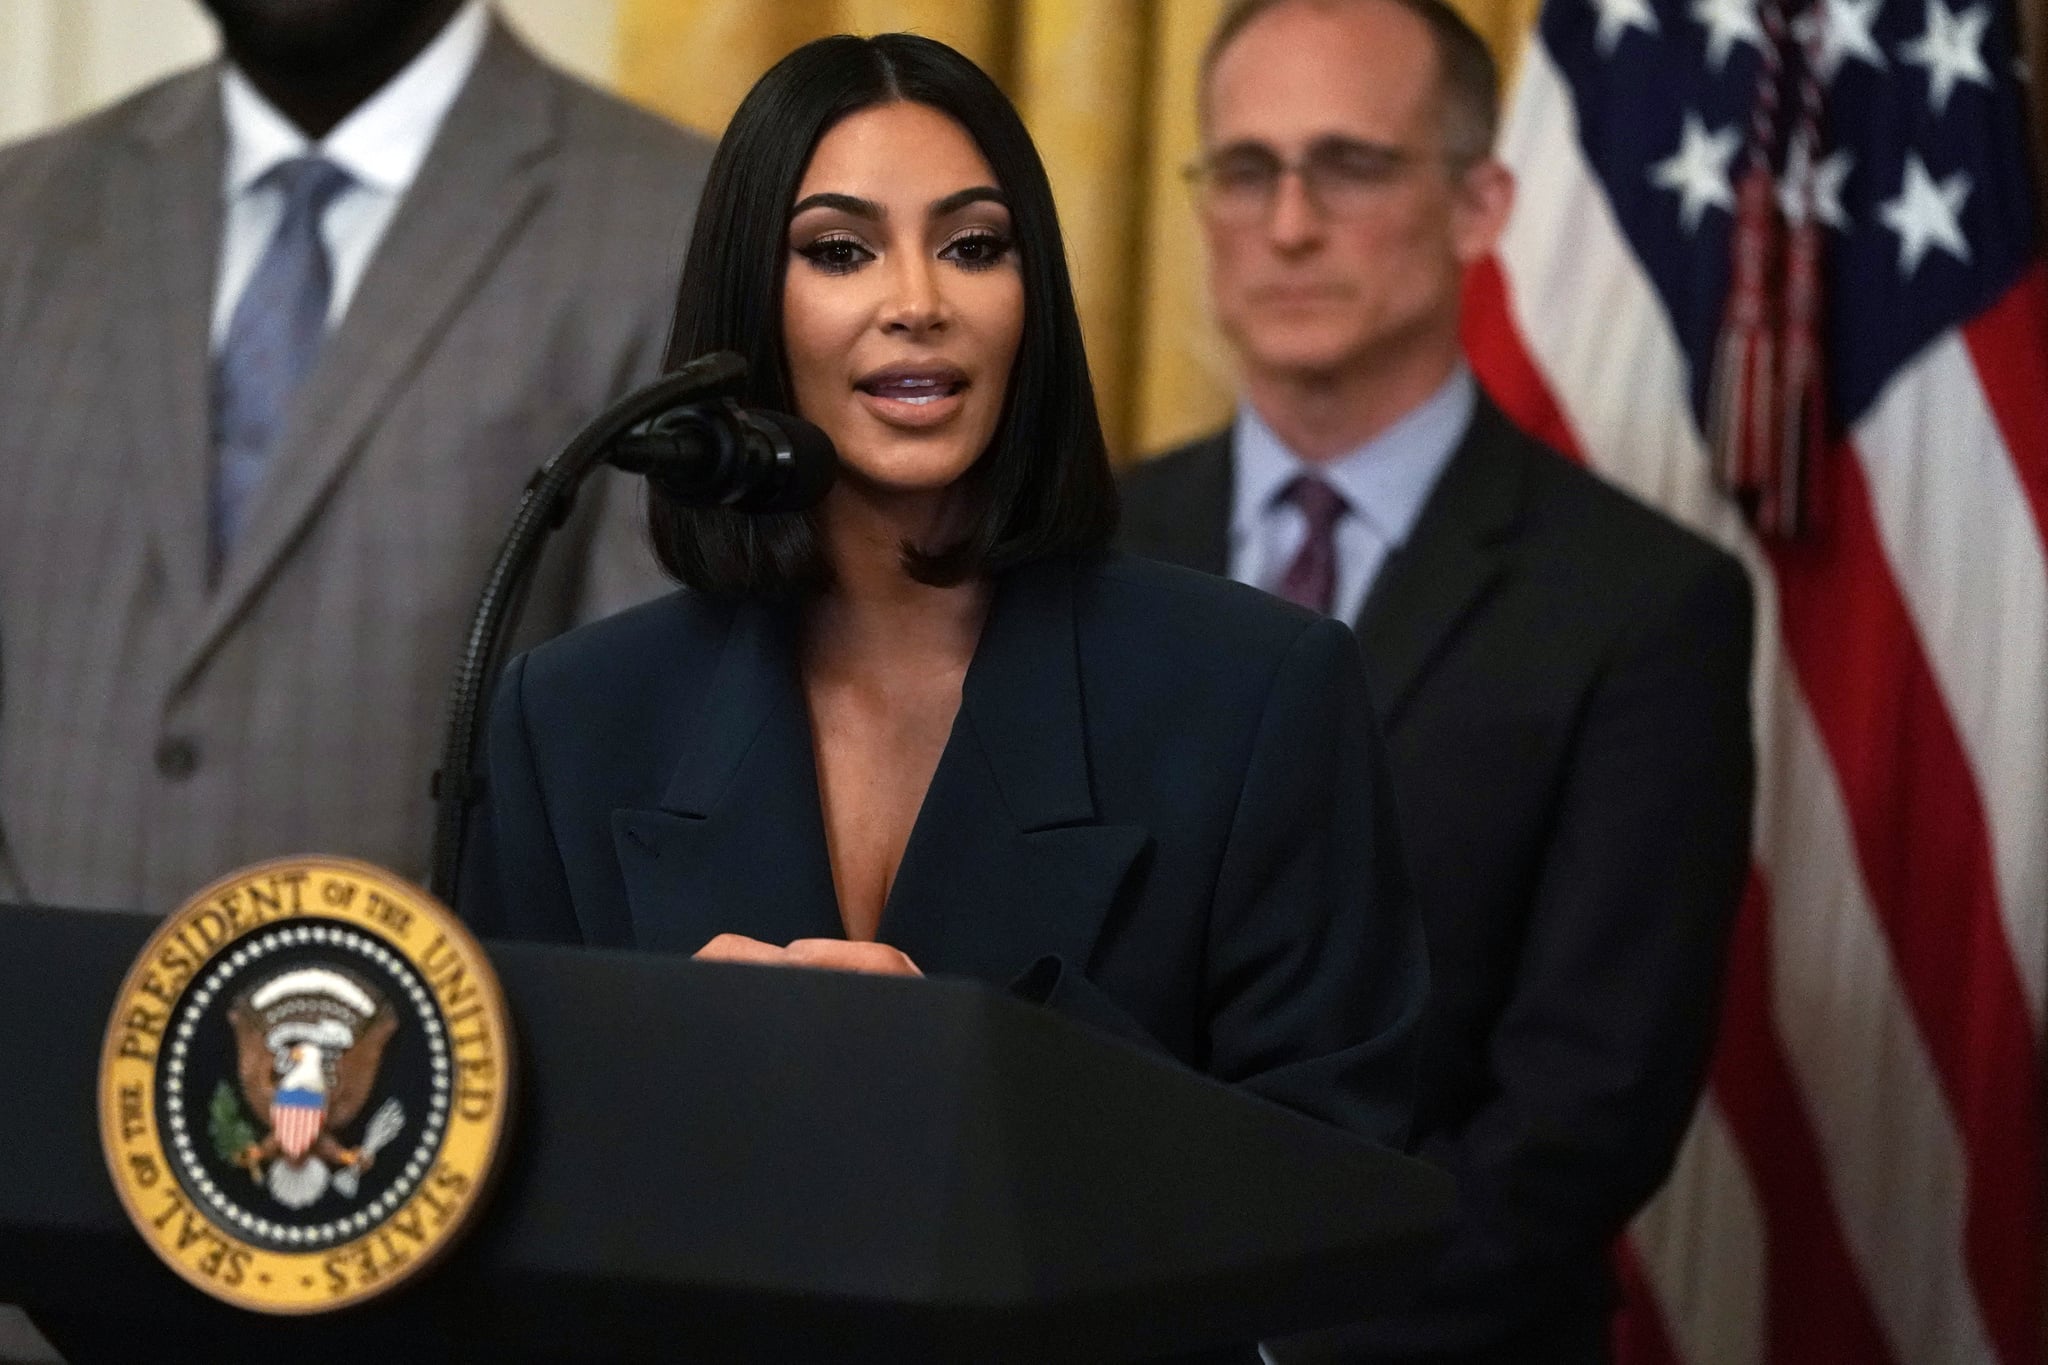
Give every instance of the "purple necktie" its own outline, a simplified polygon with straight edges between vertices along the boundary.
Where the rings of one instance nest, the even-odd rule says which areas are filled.
[[[278,164],[265,178],[281,189],[285,205],[277,227],[234,310],[216,363],[213,410],[217,457],[212,503],[213,546],[216,566],[225,559],[239,538],[252,493],[266,473],[294,391],[309,370],[324,338],[331,290],[331,269],[320,228],[326,206],[353,181],[347,172],[331,162],[307,155]]]
[[[1321,614],[1330,615],[1335,599],[1337,561],[1334,529],[1349,507],[1342,495],[1327,482],[1306,474],[1295,479],[1281,494],[1282,499],[1293,503],[1303,515],[1307,529],[1299,550],[1276,589],[1278,596]]]

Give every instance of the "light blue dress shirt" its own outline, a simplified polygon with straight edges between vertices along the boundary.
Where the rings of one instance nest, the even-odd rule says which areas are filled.
[[[1306,461],[1287,448],[1247,402],[1240,405],[1233,433],[1233,494],[1229,568],[1234,579],[1272,592],[1280,583],[1307,535],[1306,518],[1282,493],[1303,474],[1323,478],[1340,492],[1349,506],[1335,528],[1337,571],[1332,615],[1351,624],[1357,622],[1374,579],[1389,553],[1406,542],[1423,506],[1469,426],[1476,403],[1476,386],[1469,368],[1461,363],[1444,385],[1426,401],[1366,444],[1326,462]]]

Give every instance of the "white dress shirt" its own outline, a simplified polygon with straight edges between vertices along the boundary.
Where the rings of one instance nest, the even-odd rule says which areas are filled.
[[[1476,403],[1476,387],[1470,369],[1462,363],[1432,397],[1364,445],[1325,462],[1306,461],[1288,448],[1248,403],[1240,406],[1233,435],[1233,489],[1229,568],[1233,579],[1275,592],[1307,536],[1307,519],[1285,493],[1297,476],[1318,477],[1336,489],[1348,506],[1335,525],[1336,579],[1331,615],[1348,623],[1357,623],[1374,579],[1388,554],[1406,542],[1425,503],[1470,424]]]
[[[314,144],[231,64],[225,67],[220,88],[227,133],[222,244],[212,316],[211,341],[216,352],[223,342],[234,311],[276,229],[284,207],[280,186],[258,183],[281,161],[316,153],[347,171],[354,181],[331,201],[321,221],[331,269],[328,329],[338,324],[395,212],[423,163],[445,116],[476,64],[489,28],[484,0],[470,0],[406,67]]]

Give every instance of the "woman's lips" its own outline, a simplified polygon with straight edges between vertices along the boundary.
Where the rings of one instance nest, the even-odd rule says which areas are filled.
[[[914,429],[938,425],[950,419],[963,405],[968,382],[963,372],[949,367],[891,368],[873,373],[857,381],[856,388],[869,412],[890,425]]]

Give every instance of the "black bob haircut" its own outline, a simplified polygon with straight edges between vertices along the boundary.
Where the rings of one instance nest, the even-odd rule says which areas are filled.
[[[1021,119],[995,83],[968,59],[941,43],[904,33],[865,38],[843,35],[813,41],[783,58],[756,83],[736,112],[713,157],[686,258],[665,363],[668,370],[712,350],[737,350],[749,363],[742,404],[794,412],[781,320],[790,210],[815,148],[828,129],[855,112],[901,100],[929,106],[961,124],[992,168],[1010,211],[1024,293],[1023,327],[1002,412],[989,446],[964,476],[971,503],[969,526],[955,544],[903,547],[905,570],[921,582],[947,586],[1054,554],[1089,554],[1106,548],[1115,530],[1119,500],[1100,425],[1049,180]],[[812,514],[751,514],[683,507],[650,488],[649,525],[655,552],[667,571],[689,588],[725,595],[803,598],[829,586],[831,573]]]

